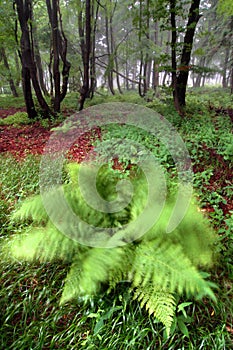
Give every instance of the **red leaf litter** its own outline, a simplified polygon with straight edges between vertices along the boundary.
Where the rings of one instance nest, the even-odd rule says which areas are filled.
[[[45,146],[52,132],[44,127],[43,128],[39,122],[37,122],[30,125],[13,127],[12,125],[0,126],[0,153],[10,153],[18,160],[23,160],[28,154],[41,155],[44,153]],[[100,128],[94,128],[96,129],[84,133],[74,142],[72,146],[68,148],[67,155],[68,159],[81,162],[93,148],[92,144],[94,139],[100,138]],[[11,108],[7,110],[0,109],[0,118],[4,118],[19,111],[25,111],[25,108]],[[64,147],[65,140],[61,137],[61,139],[58,144],[53,145],[55,151],[59,150]],[[69,134],[65,137],[68,138]]]
[[[7,109],[1,109],[0,107],[0,118],[6,118],[7,116],[15,114],[17,112],[26,112],[26,108],[25,107],[19,108],[12,107]]]

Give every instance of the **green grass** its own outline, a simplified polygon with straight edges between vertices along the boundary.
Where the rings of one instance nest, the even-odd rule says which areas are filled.
[[[43,264],[38,263],[30,264],[18,262],[10,263],[1,259],[0,266],[1,283],[0,290],[0,348],[12,350],[80,349],[151,350],[163,349],[167,350],[212,349],[219,350],[232,348],[231,332],[233,328],[232,291],[233,271],[232,267],[233,241],[233,216],[224,214],[222,207],[224,199],[233,197],[232,183],[227,178],[227,174],[221,172],[221,177],[212,183],[214,170],[221,169],[218,159],[202,148],[204,143],[224,158],[228,165],[232,167],[231,149],[228,148],[231,132],[231,123],[226,115],[217,115],[208,109],[209,104],[219,106],[229,107],[232,97],[225,92],[221,95],[219,91],[207,89],[203,95],[199,90],[188,96],[187,117],[182,121],[169,103],[159,101],[151,102],[148,107],[158,110],[177,126],[191,154],[193,165],[199,166],[194,178],[194,187],[199,199],[200,206],[205,208],[207,204],[214,208],[213,212],[205,212],[212,224],[219,234],[218,255],[215,266],[211,272],[211,279],[219,285],[216,295],[217,305],[208,299],[198,302],[191,300],[184,310],[177,311],[176,319],[171,336],[166,339],[164,327],[140,308],[138,301],[132,301],[124,282],[118,285],[116,290],[110,294],[103,293],[94,299],[85,302],[79,301],[59,306],[62,289],[69,266],[63,263]],[[10,156],[0,155],[1,176],[0,183],[1,188],[0,201],[0,239],[5,240],[13,234],[22,230],[31,223],[17,224],[11,222],[10,216],[18,204],[26,197],[39,192],[38,176],[40,157],[30,156],[20,163]],[[180,306],[184,305],[187,300],[180,300]],[[2,101],[4,97],[0,96],[0,106]]]
[[[0,94],[0,108],[7,109],[12,107],[16,108],[20,108],[25,107],[24,97],[22,96],[20,96],[16,98],[11,95],[5,94]]]

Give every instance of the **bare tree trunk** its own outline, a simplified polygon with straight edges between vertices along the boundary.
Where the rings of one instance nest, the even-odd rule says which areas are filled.
[[[3,48],[2,46],[0,49],[0,57],[2,57],[3,61],[3,63],[8,73],[8,80],[10,87],[12,93],[14,97],[18,97],[18,95],[14,81],[12,77],[11,71],[10,68],[7,57],[4,46]]]
[[[85,5],[85,23],[83,23],[83,13],[80,9],[80,12],[78,18],[79,31],[80,41],[80,45],[82,54],[83,68],[83,82],[82,86],[80,90],[79,106],[79,110],[83,110],[85,100],[89,97],[90,81],[89,83],[90,76],[89,72],[90,66],[90,55],[92,50],[91,49],[91,35],[92,31],[91,16],[91,0],[86,0]]]
[[[114,87],[113,85],[113,81],[114,55],[111,49],[111,46],[109,36],[109,20],[106,12],[105,21],[106,39],[107,46],[108,60],[108,64],[106,73],[108,78],[108,86],[113,96],[114,95],[115,95]]]
[[[40,53],[39,44],[38,40],[36,23],[35,22],[33,22],[32,31],[33,44],[35,59],[36,64],[37,68],[39,81],[41,89],[46,97],[47,96],[49,95],[44,82],[44,74],[42,66],[42,62]],[[33,12],[32,13],[32,22],[33,20],[34,21]]]
[[[28,68],[23,65],[22,66],[22,84],[25,102],[28,115],[29,118],[32,119],[36,118],[37,115],[33,99],[32,95],[31,84],[30,72]]]
[[[143,75],[144,77],[144,86],[143,93],[145,97],[150,85],[151,67],[151,60],[149,59],[149,55],[147,52],[145,56],[144,71]],[[150,7],[149,9],[150,1],[148,0],[146,2],[146,19],[145,17],[146,23],[145,34],[147,45],[147,49],[149,49],[150,30]]]
[[[225,56],[223,68],[222,82],[222,86],[223,88],[227,88],[227,72],[229,57],[230,52],[230,48],[228,47],[226,47],[225,52]]]
[[[31,91],[30,80],[31,79],[38,101],[40,105],[44,112],[44,116],[48,117],[47,116],[52,113],[42,94],[39,83],[37,77],[37,72],[35,64],[34,54],[31,39],[32,31],[31,33],[32,19],[32,0],[26,0],[24,1],[20,0],[15,1],[16,6],[22,34],[21,35],[20,45],[21,49],[22,75],[24,95],[28,113],[30,118],[34,118],[36,114]],[[28,88],[30,91],[27,91]]]
[[[148,90],[148,86],[149,88],[147,79],[148,67],[148,54],[146,54],[145,61],[143,69],[143,96],[145,96]]]
[[[201,16],[199,13],[200,0],[193,0],[190,8],[188,18],[188,22],[186,26],[186,30],[184,40],[182,52],[181,59],[179,74],[177,80],[177,91],[179,103],[180,106],[185,106],[185,101],[187,84],[188,80],[189,70],[189,66],[191,57],[191,53],[192,49],[196,26]]]
[[[117,51],[115,45],[113,34],[112,22],[111,24],[110,22],[111,38],[111,44],[113,49],[114,55],[114,60],[117,73],[119,70],[119,66],[118,62]],[[123,93],[121,87],[119,74],[116,74],[116,78],[117,86],[119,93],[121,94]]]
[[[55,94],[53,97],[53,107],[55,113],[59,113],[61,103],[65,97],[67,92],[68,81],[71,64],[67,60],[67,40],[63,30],[62,21],[59,4],[59,0],[46,0],[47,9],[50,23],[52,31],[52,54],[50,57],[50,64],[53,60],[53,72],[54,90]],[[61,84],[60,60],[62,63],[62,87]]]
[[[15,84],[17,88],[20,86],[21,78],[20,72],[21,70],[19,59],[19,56],[17,51],[15,51],[15,64],[17,72],[16,81],[15,79]]]
[[[174,105],[179,114],[181,113],[181,110],[178,97],[177,80],[177,76],[176,72],[177,70],[176,51],[177,40],[176,21],[176,0],[170,0],[170,13],[171,17],[170,18],[172,30],[171,48],[172,56],[172,81],[173,95]]]
[[[152,83],[152,87],[156,94],[159,84],[159,67],[156,57],[153,61],[153,68]],[[157,47],[158,45],[158,38],[159,24],[158,19],[155,23],[154,32],[154,42]]]
[[[92,51],[90,59],[90,96],[92,99],[96,88],[97,83],[96,80],[96,67],[95,48],[95,38],[97,26],[98,17],[99,7],[99,3],[97,3],[97,5],[96,12],[95,10],[94,1],[92,4],[92,18],[95,18],[94,23],[91,39],[91,43]],[[95,12],[95,16],[94,13],[94,11]]]
[[[142,97],[144,96],[143,89],[144,91],[143,76],[143,56],[144,58],[143,52],[141,47],[140,55],[140,61],[139,76],[139,80],[138,91],[140,96]],[[140,47],[142,44],[141,45],[142,39],[142,20],[143,22],[142,15],[142,0],[140,0],[139,5],[139,39]]]

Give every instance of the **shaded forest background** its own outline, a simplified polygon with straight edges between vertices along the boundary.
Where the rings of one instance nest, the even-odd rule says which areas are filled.
[[[39,103],[45,117],[59,113],[61,104],[68,92],[77,92],[77,104],[81,110],[87,97],[91,98],[96,94],[102,94],[107,91],[112,94],[123,93],[128,90],[136,90],[140,96],[149,100],[159,96],[161,89],[167,89],[167,93],[172,93],[176,109],[181,113],[184,105],[187,86],[199,87],[208,84],[221,84],[223,88],[229,87],[233,92],[233,6],[231,0],[181,0],[140,0],[136,1],[120,0],[59,0],[26,0],[6,1],[0,0],[0,73],[1,77],[0,86],[1,93],[11,93],[16,97],[23,91],[29,117],[33,119],[36,115],[35,101]]]

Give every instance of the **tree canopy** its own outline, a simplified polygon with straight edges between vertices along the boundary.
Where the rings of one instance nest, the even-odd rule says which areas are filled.
[[[233,87],[232,55],[233,5],[231,0],[144,0],[134,1],[112,0],[108,1],[104,0],[75,1],[71,0],[24,0],[7,1],[1,0],[0,15],[0,43],[1,91],[10,90],[15,97],[23,89],[28,112],[31,118],[35,117],[35,97],[46,116],[59,113],[61,104],[67,92],[77,91],[77,102],[82,110],[86,98],[92,98],[95,92],[108,91],[112,94],[122,93],[126,90],[137,90],[141,97],[149,99],[159,94],[161,86],[172,90],[176,108],[180,113],[185,103],[187,85],[200,86],[210,82],[221,83],[223,87]],[[21,80],[18,74],[21,70]]]

